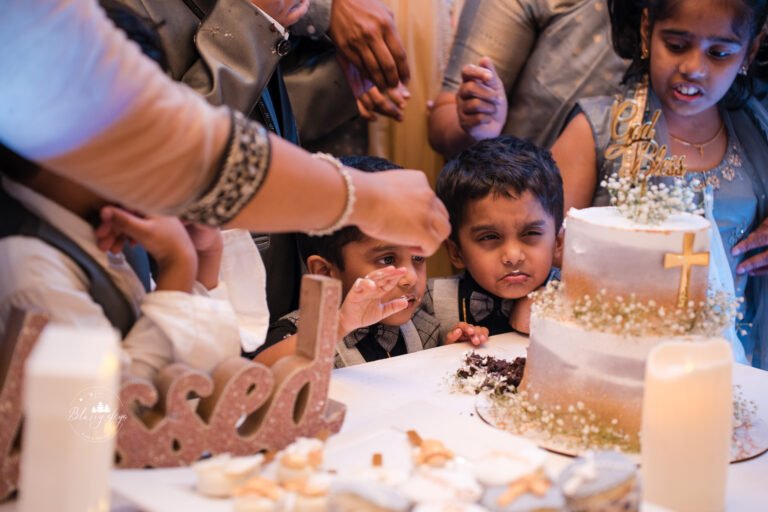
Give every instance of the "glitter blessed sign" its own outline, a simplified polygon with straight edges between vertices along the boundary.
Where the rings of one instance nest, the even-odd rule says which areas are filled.
[[[611,108],[611,142],[604,154],[605,158],[609,160],[616,160],[621,159],[620,176],[627,177],[644,184],[653,176],[681,177],[686,173],[685,156],[667,156],[668,150],[667,145],[660,145],[655,141],[656,127],[661,114],[660,110],[655,111],[650,121],[643,123],[642,119],[644,110],[636,100],[618,98]]]
[[[252,454],[262,450],[279,450],[300,436],[311,437],[339,432],[345,415],[345,405],[327,398],[336,343],[341,284],[336,280],[319,276],[305,276],[302,281],[301,300],[302,321],[299,329],[296,354],[279,359],[271,368],[240,357],[225,360],[209,375],[181,364],[172,364],[161,370],[153,382],[124,374],[119,397],[120,411],[108,410],[97,396],[89,396],[87,409],[62,407],[62,414],[79,437],[89,442],[100,442],[100,437],[92,435],[99,419],[110,414],[118,414],[115,463],[120,468],[167,467],[189,465],[205,454],[231,453],[235,455]],[[4,420],[0,426],[0,502],[17,489],[21,448],[22,399],[25,363],[48,319],[45,315],[16,310],[9,320],[4,341],[0,339],[0,408]],[[196,405],[191,405],[190,397],[198,397]]]

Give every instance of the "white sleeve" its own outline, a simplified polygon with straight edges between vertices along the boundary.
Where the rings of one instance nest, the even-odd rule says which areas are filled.
[[[247,352],[252,352],[264,343],[269,325],[269,313],[266,300],[266,272],[258,250],[250,234],[246,230],[233,229],[222,231],[224,250],[221,264],[219,286],[210,292],[213,297],[229,301],[235,312],[240,333],[242,348]]]
[[[208,372],[225,359],[240,356],[240,335],[234,311],[228,302],[181,292],[157,291],[146,295],[140,305],[141,315],[123,340],[122,348],[134,373],[150,378],[158,371],[171,362],[181,362]],[[88,327],[112,327],[101,306],[93,301],[87,290],[88,279],[78,265],[62,253],[40,240],[26,237],[8,237],[0,240],[0,320],[7,320],[11,305],[23,308],[35,308],[48,314],[51,321],[68,325]]]
[[[43,241],[34,238],[14,236],[0,239],[0,319],[6,321],[12,306],[24,309],[37,309],[47,314],[51,322],[80,327],[106,327],[113,328],[100,305],[93,301],[88,291],[88,279],[80,267],[72,260]],[[150,378],[161,368],[171,362],[173,354],[170,342],[152,322],[142,317],[138,319],[123,341],[121,348],[128,363],[139,375]]]
[[[213,108],[191,90],[173,82],[110,22],[94,0],[5,0],[0,18],[0,66],[3,72],[0,100],[0,140],[15,151],[73,179],[86,184],[102,195],[143,211],[176,212],[194,200],[212,180],[230,133],[230,112],[224,108]]]
[[[234,311],[228,302],[183,292],[171,291],[156,291],[148,294],[141,303],[142,318],[150,321],[170,343],[173,362],[181,362],[206,372],[212,371],[217,364],[229,358],[240,356],[240,336]],[[153,347],[145,342],[141,347],[131,347],[132,358],[141,357],[146,359]]]

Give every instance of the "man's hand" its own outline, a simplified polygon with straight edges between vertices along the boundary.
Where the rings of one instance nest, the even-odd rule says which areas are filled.
[[[765,219],[748,237],[737,244],[732,250],[732,255],[736,256],[758,248],[768,248],[768,219]],[[736,270],[737,274],[743,274],[747,273],[751,276],[760,276],[768,274],[768,250],[765,251],[746,259],[739,264]]]
[[[380,90],[397,87],[399,83],[407,84],[410,77],[406,53],[395,26],[392,12],[379,0],[334,0],[332,5],[329,34],[342,55],[368,76]]]
[[[504,86],[495,69],[491,60],[487,57],[482,57],[477,65],[467,65],[462,70],[462,83],[456,94],[457,109],[460,127],[475,141],[483,140],[498,136],[501,132],[506,121],[508,108],[506,93]]]
[[[339,334],[342,338],[356,329],[374,324],[408,307],[407,299],[399,297],[389,301],[383,300],[394,288],[407,271],[404,267],[398,268],[389,266],[370,273],[363,278],[358,278],[345,297],[341,307],[339,318]]]
[[[339,54],[337,58],[356,99],[359,112],[361,117],[369,121],[376,121],[376,114],[380,114],[402,122],[403,111],[410,96],[410,92],[401,82],[397,87],[385,90],[383,94],[371,81],[362,76],[357,67]]]
[[[484,344],[488,341],[489,330],[484,327],[471,325],[465,322],[459,322],[452,330],[447,333],[444,342],[445,345],[461,342],[466,342],[470,343],[474,346],[479,346]]]

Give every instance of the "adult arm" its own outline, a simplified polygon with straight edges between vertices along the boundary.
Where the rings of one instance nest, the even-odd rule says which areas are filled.
[[[336,222],[344,208],[347,190],[337,170],[289,143],[270,137],[254,123],[242,120],[235,123],[228,108],[213,108],[189,89],[171,81],[109,22],[93,0],[11,0],[0,20],[0,42],[15,50],[0,54],[0,64],[8,73],[0,106],[0,137],[7,146],[54,171],[63,174],[126,206],[148,212],[187,214],[204,209],[214,221],[223,222],[234,216],[236,225],[256,230],[290,231],[320,229]],[[421,173],[398,171],[372,175],[350,170],[359,200],[350,221],[372,236],[418,248],[423,254],[431,254],[450,230],[446,212]],[[249,182],[250,194],[242,196],[233,183]]]
[[[552,148],[552,155],[560,170],[563,182],[564,194],[564,210],[566,214],[571,207],[578,208],[585,208],[591,206],[597,183],[597,160],[594,137],[588,121],[585,115],[581,113],[575,117],[566,127],[561,135],[556,141]]]
[[[434,102],[434,107],[429,119],[429,130],[430,142],[435,149],[445,155],[451,155],[465,148],[476,140],[469,136],[460,126],[458,109],[462,106],[457,95],[464,81],[462,75],[465,66],[479,63],[481,58],[488,57],[493,64],[507,94],[511,91],[536,43],[536,35],[541,29],[550,15],[546,2],[534,1],[521,2],[515,1],[492,1],[468,0],[464,5],[443,80],[443,90]]]

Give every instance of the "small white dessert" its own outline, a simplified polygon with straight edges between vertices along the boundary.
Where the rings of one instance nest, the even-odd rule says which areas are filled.
[[[533,446],[522,448],[514,452],[494,451],[486,454],[471,461],[472,472],[480,483],[486,486],[497,486],[506,485],[523,477],[537,470],[542,467],[546,456],[544,452]]]
[[[409,480],[402,485],[401,489],[407,497],[420,504],[472,503],[478,501],[482,493],[482,488],[473,475],[467,468],[458,465],[448,468],[434,468],[426,466],[422,466],[415,471]]]
[[[332,485],[329,509],[334,512],[404,512],[410,510],[412,501],[396,488],[374,480],[357,479],[339,479]]]
[[[424,465],[437,468],[443,467],[454,458],[453,452],[445,446],[443,442],[435,439],[422,439],[416,431],[411,430],[407,432],[409,441],[413,447],[413,459],[414,465],[419,466]]]
[[[194,463],[192,467],[197,476],[197,488],[200,493],[206,496],[220,498],[226,498],[232,496],[234,489],[240,486],[248,479],[258,474],[264,461],[264,456],[260,454],[242,457],[232,457],[228,454],[222,454]]]
[[[260,477],[256,477],[249,480],[242,486],[235,490],[234,512],[273,512],[281,509],[287,493],[275,482],[266,478]]]
[[[440,504],[421,504],[414,508],[412,512],[487,512],[489,510],[480,505],[471,503],[457,503],[453,504],[445,503]]]
[[[282,484],[296,480],[304,480],[316,472],[321,467],[323,460],[323,455],[324,443],[318,439],[310,438],[299,438],[279,453],[277,457],[277,475],[278,481]]]
[[[293,494],[292,506],[284,508],[288,512],[292,511],[301,512],[325,512],[328,508],[330,490],[333,480],[333,476],[327,473],[317,473],[310,476],[306,480],[288,482],[285,486],[285,489]]]

